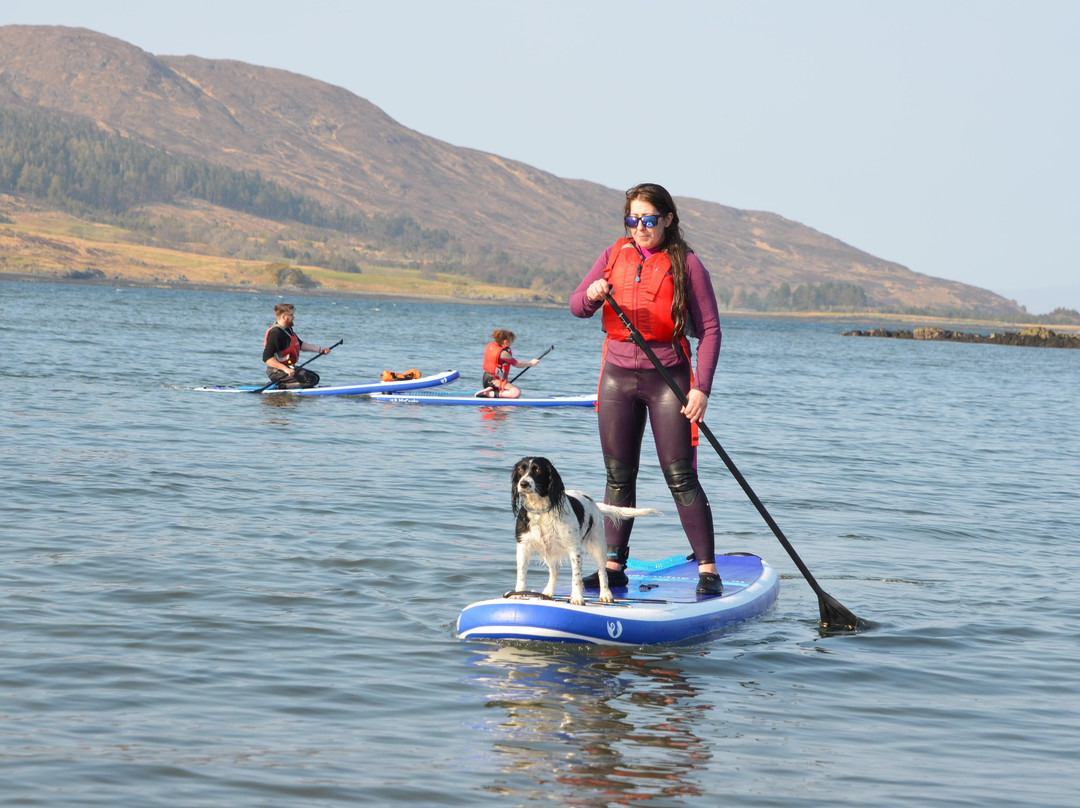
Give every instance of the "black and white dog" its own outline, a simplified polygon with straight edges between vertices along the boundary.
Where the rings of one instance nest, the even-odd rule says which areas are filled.
[[[549,580],[542,594],[550,597],[554,592],[560,563],[565,558],[570,558],[572,579],[570,603],[583,605],[582,554],[586,553],[595,560],[599,567],[600,602],[612,602],[613,598],[608,583],[605,563],[607,551],[603,523],[604,515],[614,520],[661,513],[656,510],[613,506],[596,502],[580,491],[566,489],[558,472],[550,461],[543,457],[524,457],[516,464],[512,476],[512,507],[516,517],[517,563],[516,591],[524,591],[528,562],[533,555],[541,556],[549,570]]]

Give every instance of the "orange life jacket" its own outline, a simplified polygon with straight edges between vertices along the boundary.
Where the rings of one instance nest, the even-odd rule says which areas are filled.
[[[503,380],[507,379],[511,365],[509,359],[503,361],[502,356],[504,350],[509,357],[512,358],[512,354],[509,348],[505,347],[494,341],[490,341],[486,347],[483,365],[483,371],[490,373],[495,377]]]
[[[394,381],[399,381],[417,379],[421,377],[421,372],[417,369],[413,368],[403,372],[397,372],[389,370],[384,370],[381,375],[381,381],[387,382]]]
[[[674,287],[670,260],[666,252],[659,251],[646,258],[638,250],[632,239],[627,238],[616,241],[603,276],[612,286],[611,295],[647,341],[673,343],[675,326],[672,310]],[[602,311],[603,326],[608,338],[623,341],[630,340],[629,332],[610,306],[605,306]]]
[[[286,350],[276,354],[274,358],[286,365],[294,365],[298,361],[300,353],[300,339],[293,333],[285,332],[290,339],[290,343]],[[270,331],[275,328],[279,328],[285,331],[283,327],[276,323],[268,328],[264,337],[264,348],[266,347]]]
[[[645,258],[631,238],[623,238],[614,243],[603,277],[612,285],[611,295],[646,341],[671,343],[679,347],[688,362],[691,356],[690,344],[684,333],[676,335],[672,308],[674,297],[674,283],[670,259],[666,252],[658,251]],[[604,306],[602,312],[603,326],[606,333],[601,366],[606,359],[608,340],[630,341],[630,332],[610,306]],[[698,446],[698,425],[691,424],[692,446]],[[691,366],[691,385],[694,376]]]

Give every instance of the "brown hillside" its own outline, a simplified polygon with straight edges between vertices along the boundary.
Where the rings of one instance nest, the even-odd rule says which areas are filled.
[[[176,153],[216,162],[238,170],[255,170],[298,191],[369,214],[408,215],[426,228],[446,229],[465,245],[488,245],[548,266],[587,269],[603,248],[622,233],[618,221],[624,193],[582,180],[566,180],[519,162],[446,143],[403,127],[375,106],[345,89],[281,70],[191,56],[155,56],[117,39],[84,29],[47,26],[0,26],[0,106],[42,108],[85,116],[101,126]],[[868,254],[814,230],[771,213],[743,211],[703,200],[678,198],[687,236],[719,285],[764,292],[784,281],[791,285],[842,281],[860,284],[877,306],[923,306],[1018,313],[1016,305],[986,290],[925,276]],[[531,223],[546,220],[555,209],[568,219],[560,242],[552,243],[549,230]]]

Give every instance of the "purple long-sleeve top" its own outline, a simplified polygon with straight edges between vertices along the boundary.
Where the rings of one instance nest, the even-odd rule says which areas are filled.
[[[694,253],[688,252],[686,257],[689,283],[687,292],[689,313],[687,335],[698,338],[697,356],[693,387],[709,396],[720,350],[722,334],[717,304],[709,273]],[[570,310],[576,317],[589,318],[602,308],[604,301],[589,301],[585,291],[594,281],[602,279],[614,245],[605,250],[570,297]],[[653,369],[652,363],[642,350],[631,341],[610,340],[605,360],[625,369]],[[681,358],[670,342],[648,342],[649,346],[666,368],[677,365]]]

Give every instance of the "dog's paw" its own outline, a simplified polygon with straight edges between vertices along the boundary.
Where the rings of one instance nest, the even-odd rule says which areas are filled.
[[[614,601],[613,594],[609,591],[601,592],[598,598],[600,602],[607,603],[613,603]]]
[[[580,606],[584,605],[584,597],[580,594],[575,595],[570,595],[569,601],[572,605],[576,605]]]

